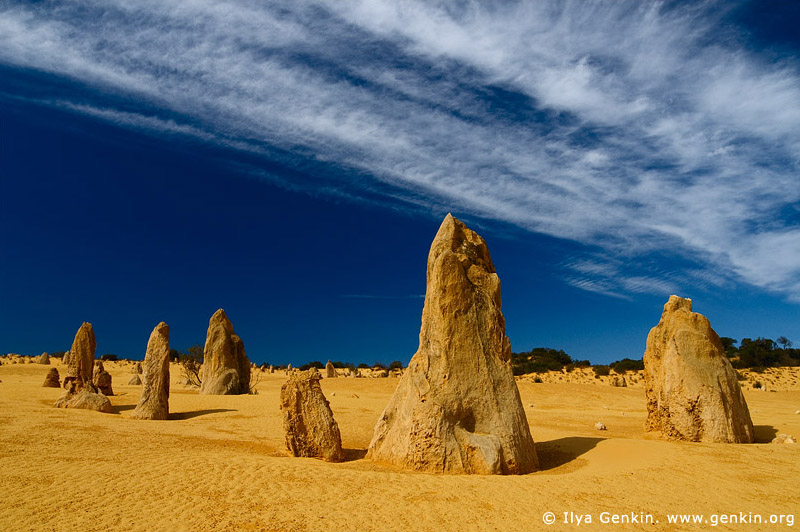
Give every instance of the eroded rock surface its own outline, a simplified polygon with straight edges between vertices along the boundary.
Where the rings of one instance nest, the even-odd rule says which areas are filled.
[[[88,383],[82,388],[76,392],[69,391],[56,402],[55,406],[61,408],[72,408],[93,410],[104,413],[112,413],[113,411],[110,400],[103,394],[99,393],[92,383]]]
[[[691,300],[672,295],[665,305],[660,322],[649,332],[644,357],[644,372],[648,414],[646,422],[646,431],[659,431],[666,437],[677,440],[740,443],[754,442],[754,430],[749,411],[735,372],[724,353],[720,339],[705,316],[692,311]]]
[[[139,400],[130,418],[137,419],[160,420],[168,420],[169,412],[169,387],[170,383],[169,360],[170,349],[169,344],[169,326],[162,321],[153,330],[148,341],[143,370],[143,389]]]
[[[233,395],[249,393],[250,379],[250,362],[246,356],[243,343],[240,337],[235,334],[231,322],[226,315],[223,309],[219,309],[210,319],[204,351],[204,359],[201,378],[200,394],[217,395]]]
[[[66,374],[64,378],[64,388],[69,389],[74,387],[73,391],[77,392],[86,385],[92,383],[96,345],[96,340],[92,326],[89,322],[84,322],[76,333],[73,343],[69,352],[69,356],[64,355],[67,362],[67,367]]]
[[[322,391],[320,384],[321,375],[316,368],[305,371],[292,373],[281,389],[280,401],[287,448],[295,456],[320,458],[333,462],[343,461],[344,457],[342,449],[340,432],[329,404]]]
[[[53,367],[48,371],[43,386],[44,387],[60,388],[60,377],[57,368]]]
[[[512,371],[510,342],[505,333],[505,322],[501,309],[500,282],[484,239],[449,214],[442,223],[429,252],[427,270],[427,286],[418,350],[404,373],[392,398],[377,423],[367,457],[416,470],[441,473],[524,474],[538,469],[538,461],[533,440]]]
[[[97,387],[100,392],[107,396],[113,396],[114,394],[112,384],[112,376],[106,371],[102,360],[96,360],[93,380],[93,384]]]

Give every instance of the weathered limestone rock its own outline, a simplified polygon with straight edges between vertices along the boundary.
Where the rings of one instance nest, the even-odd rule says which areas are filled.
[[[131,373],[134,374],[140,375],[143,373],[142,364],[139,362],[135,362],[132,367],[131,369]]]
[[[111,375],[104,368],[103,360],[96,360],[93,379],[93,383],[101,393],[107,396],[113,396],[112,379]]]
[[[63,384],[65,389],[72,389],[73,393],[80,391],[83,387],[92,382],[96,345],[96,341],[92,326],[89,322],[84,322],[78,330],[69,353],[69,362]]]
[[[37,359],[38,364],[49,365],[50,363],[50,358],[48,353],[47,352],[43,352]]]
[[[794,444],[797,442],[793,436],[783,433],[779,433],[772,441],[772,443],[777,444]]]
[[[319,383],[321,376],[316,367],[306,371],[292,373],[281,389],[280,401],[287,447],[294,456],[321,458],[328,461],[337,462],[344,459],[339,428]]]
[[[605,424],[601,422],[597,422],[594,426],[596,430],[604,431],[608,429],[607,428]]]
[[[326,378],[333,378],[337,377],[336,370],[336,369],[330,360],[328,360],[326,366]]]
[[[142,381],[138,374],[134,374],[130,379],[128,382],[128,385],[141,385]]]
[[[65,394],[53,405],[60,408],[73,408],[94,410],[100,412],[109,413],[113,412],[110,400],[93,384],[94,356],[96,348],[96,342],[94,333],[90,323],[84,322],[77,332],[70,351],[69,363],[63,385],[66,390]]]
[[[668,438],[689,441],[702,441],[736,443],[750,443],[754,441],[754,430],[749,411],[735,371],[725,356],[721,342],[705,316],[692,312],[691,300],[672,295],[665,305],[660,322],[649,332],[644,357],[644,372],[648,413],[645,430],[659,431]]]
[[[60,377],[58,371],[54,366],[49,371],[44,381],[43,386],[44,387],[60,388]]]
[[[232,395],[249,393],[250,375],[250,363],[245,353],[243,342],[233,331],[233,327],[223,309],[219,309],[210,319],[204,351],[204,362],[202,368],[202,381],[199,393],[213,395]]]
[[[76,383],[73,381],[71,389],[68,389],[67,393],[56,402],[54,406],[61,408],[70,408],[94,410],[99,412],[108,413],[112,413],[113,411],[110,400],[104,395],[98,392],[97,388],[90,382],[85,383],[84,386],[74,393],[73,390]]]
[[[70,351],[66,351],[62,357],[62,359],[61,363],[64,365],[68,366],[71,364],[72,356]]]
[[[449,214],[444,220],[432,244],[428,258],[426,295],[422,318],[419,348],[403,375],[393,396],[376,425],[367,457],[416,470],[442,473],[521,474],[537,470],[538,462],[534,444],[512,371],[510,342],[505,333],[505,322],[501,310],[500,283],[484,240]]]
[[[169,344],[169,328],[166,323],[162,322],[155,327],[150,336],[144,362],[144,384],[139,401],[130,418],[137,419],[162,420],[168,419],[169,411],[169,390],[170,380],[169,365],[170,361],[169,356],[170,351]]]

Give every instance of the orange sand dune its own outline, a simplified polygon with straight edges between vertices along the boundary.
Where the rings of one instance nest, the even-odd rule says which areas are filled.
[[[695,444],[665,441],[642,432],[645,413],[643,388],[571,383],[518,383],[544,470],[517,477],[441,476],[395,470],[363,459],[374,424],[397,384],[397,379],[326,379],[321,382],[340,426],[348,461],[338,464],[289,457],[284,448],[278,396],[283,374],[265,375],[255,396],[202,396],[179,383],[180,371],[173,365],[169,421],[139,421],[128,418],[138,398],[140,386],[127,386],[131,367],[125,363],[107,363],[114,380],[114,415],[52,408],[62,390],[40,387],[50,366],[34,364],[2,365],[0,374],[0,531],[25,531],[349,531],[696,530],[798,530],[800,526],[800,445],[760,443],[751,445]],[[770,441],[777,431],[800,436],[800,391],[760,392],[744,387],[760,442]],[[668,525],[667,513],[740,514],[793,514],[794,525]],[[619,525],[599,523],[601,512],[650,514],[660,523]],[[564,511],[592,515],[592,524],[563,523]],[[549,510],[557,515],[556,525],[544,525],[543,516]],[[592,428],[597,420],[607,424],[607,432]]]

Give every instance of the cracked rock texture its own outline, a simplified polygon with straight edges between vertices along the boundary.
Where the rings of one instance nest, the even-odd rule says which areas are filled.
[[[510,342],[505,333],[505,321],[501,311],[500,282],[484,240],[449,213],[442,223],[429,252],[427,268],[427,286],[418,348],[375,428],[367,458],[415,470],[440,473],[523,474],[538,469],[538,460],[530,430],[512,371]]]
[[[705,316],[692,311],[691,300],[672,295],[665,305],[660,322],[649,332],[644,357],[644,372],[648,414],[645,428],[649,431],[659,431],[668,438],[677,440],[737,443],[750,443],[754,441],[754,430],[749,411],[735,371],[726,357],[720,340]]]

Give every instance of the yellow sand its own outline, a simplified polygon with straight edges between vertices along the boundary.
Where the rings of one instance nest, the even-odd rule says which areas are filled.
[[[127,386],[131,367],[122,362],[105,364],[114,379],[113,414],[52,408],[62,390],[40,387],[50,366],[31,364],[0,365],[0,531],[274,531],[394,531],[665,530],[798,530],[800,526],[800,444],[723,445],[671,442],[643,433],[645,409],[642,387],[620,388],[591,384],[519,382],[543,471],[518,477],[440,476],[395,470],[363,459],[374,424],[397,384],[397,379],[325,379],[322,384],[339,424],[349,461],[338,465],[286,455],[277,398],[284,375],[265,375],[255,396],[201,396],[179,383],[179,370],[173,365],[169,421],[139,421],[128,418],[139,396],[140,386]],[[800,436],[800,391],[761,392],[745,389],[759,441],[770,441],[777,431]],[[668,525],[667,513],[793,514],[794,525]],[[616,525],[597,522],[602,512],[650,514],[660,523],[649,525]],[[563,512],[593,515],[591,525],[563,524]],[[557,514],[557,524],[549,527],[541,520],[547,510]],[[607,424],[607,432],[593,429],[597,420]]]

